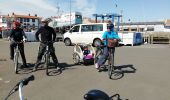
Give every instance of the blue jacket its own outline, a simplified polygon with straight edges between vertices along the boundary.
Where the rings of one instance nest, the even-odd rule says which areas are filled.
[[[107,41],[105,40],[110,39],[120,39],[120,38],[116,32],[112,31],[111,32],[105,31],[103,34],[102,38],[104,39],[104,45],[108,44],[107,43]]]

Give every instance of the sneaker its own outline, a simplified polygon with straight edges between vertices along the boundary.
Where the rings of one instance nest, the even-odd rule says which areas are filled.
[[[98,63],[96,63],[95,66],[96,69],[100,68],[99,67]]]
[[[55,68],[59,67],[59,63],[56,63],[55,66]]]
[[[26,64],[22,66],[25,68],[29,68],[28,67]]]
[[[36,63],[34,66],[33,71],[36,71],[39,64],[40,63]]]
[[[10,60],[14,60],[14,58],[12,57],[10,57]]]

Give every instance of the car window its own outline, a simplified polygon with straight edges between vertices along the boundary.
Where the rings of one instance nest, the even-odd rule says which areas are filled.
[[[80,26],[76,26],[74,27],[73,27],[71,31],[74,32],[79,32],[79,30]]]
[[[82,25],[81,30],[83,32],[96,31],[103,31],[103,25],[101,24],[98,24],[94,25]]]

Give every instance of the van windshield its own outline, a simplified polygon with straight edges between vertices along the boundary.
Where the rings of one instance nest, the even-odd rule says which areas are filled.
[[[75,26],[69,31],[74,32],[79,32],[79,30],[80,26]]]

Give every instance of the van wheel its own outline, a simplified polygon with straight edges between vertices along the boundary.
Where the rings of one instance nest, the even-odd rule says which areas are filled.
[[[95,47],[102,44],[101,40],[99,39],[95,39],[93,42],[93,46]]]
[[[71,44],[71,40],[69,39],[65,39],[64,43],[65,43],[66,46],[70,46]]]

